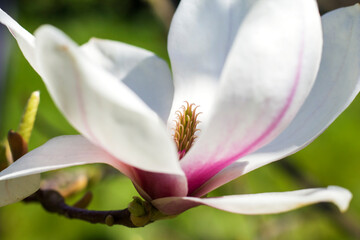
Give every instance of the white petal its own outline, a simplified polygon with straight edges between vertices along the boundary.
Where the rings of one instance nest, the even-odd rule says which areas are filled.
[[[125,163],[146,171],[183,175],[182,171],[178,162],[176,149],[167,132],[165,125],[161,120],[138,96],[112,75],[89,60],[77,46],[70,39],[57,29],[49,26],[43,26],[36,31],[36,56],[43,75],[43,79],[54,101],[73,126],[96,145],[104,149]]]
[[[338,206],[339,209],[343,212],[347,210],[352,194],[346,189],[335,186],[330,186],[327,188],[318,188],[284,192],[237,195],[212,198],[179,197],[165,198],[159,199],[152,201],[152,204],[162,212],[169,215],[176,215],[190,208],[201,205],[205,205],[222,210],[235,213],[251,215],[264,214],[271,214],[285,212],[308,205],[323,202],[330,202]]]
[[[283,131],[295,116],[309,93],[314,82],[320,61],[322,41],[321,34],[320,19],[315,0],[260,0],[253,7],[240,28],[233,45],[223,70],[219,94],[211,113],[210,120],[206,123],[198,140],[181,162],[188,179],[190,193],[197,188],[225,167],[240,158],[258,149],[273,139]]]
[[[324,45],[323,56],[318,76],[312,90],[298,114],[288,128],[272,142],[256,152],[239,160],[228,167],[215,176],[200,189],[195,196],[200,196],[238,177],[262,166],[290,155],[302,149],[308,145],[328,127],[349,105],[354,100],[360,89],[360,48],[359,44],[360,34],[360,4],[354,5],[356,6],[340,9],[329,13],[322,17],[324,36]]]
[[[22,177],[30,175],[63,168],[73,166],[95,163],[105,163],[117,168],[121,168],[121,162],[120,162],[112,156],[100,148],[94,145],[82,136],[76,135],[72,136],[62,136],[51,139],[48,142],[23,156],[1,172],[0,173],[0,181]]]
[[[123,43],[114,41],[97,39],[93,39],[86,44],[82,46],[82,49],[88,57],[98,65],[110,72],[114,75],[141,98],[149,107],[159,115],[164,122],[166,122],[168,118],[173,97],[173,84],[171,74],[167,63],[153,53],[143,49]]]
[[[177,110],[187,101],[201,106],[203,113],[200,117],[205,120],[209,108],[214,98],[222,70],[234,41],[235,36],[242,21],[248,10],[255,1],[251,0],[214,0],[210,1],[206,0],[182,0],[178,7],[171,24],[168,40],[168,49],[174,75],[175,93],[173,107],[171,112],[173,115],[169,120],[170,125]]]
[[[27,197],[32,194],[39,189],[40,185],[40,174],[34,174],[36,175],[32,175],[8,180],[0,181],[0,207],[13,203],[17,202]]]
[[[37,65],[35,59],[35,54],[34,50],[35,46],[35,37],[23,28],[13,19],[0,8],[0,23],[1,23],[8,27],[9,30],[14,37],[17,41],[19,46],[25,57],[33,68],[37,71],[38,71]]]
[[[294,120],[282,134],[267,146],[258,151],[258,155],[262,157],[269,154],[266,158],[274,160],[280,159],[300,150],[309,144],[318,136],[347,108],[357,95],[360,89],[360,47],[359,43],[360,35],[360,3],[355,6],[337,10],[323,16],[322,20],[324,36],[324,46],[322,59],[318,76],[313,88],[306,101]],[[249,170],[257,168],[257,166],[251,166],[258,160],[254,160],[249,163]],[[249,161],[245,158],[244,161]]]

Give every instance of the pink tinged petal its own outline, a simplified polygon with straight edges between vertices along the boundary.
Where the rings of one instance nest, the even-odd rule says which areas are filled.
[[[165,125],[157,115],[130,89],[112,75],[87,58],[77,45],[61,32],[53,27],[49,26],[43,26],[36,31],[36,56],[43,75],[43,79],[56,104],[73,126],[94,144],[102,148],[126,164],[147,171],[184,176],[177,159],[176,148],[168,134]]]
[[[204,0],[182,0],[176,12],[171,24],[168,40],[168,50],[171,61],[174,79],[175,89],[176,89],[169,124],[175,117],[175,111],[179,109],[186,101],[200,105],[203,113],[198,117],[205,121],[214,98],[223,68],[233,44],[237,31],[243,20],[248,10],[254,1],[252,0],[214,0],[210,1]]]
[[[313,88],[301,109],[295,118],[285,131],[270,143],[249,156],[240,159],[216,175],[209,181],[197,192],[196,196],[200,196],[238,177],[262,166],[290,155],[302,149],[308,145],[328,127],[349,105],[354,100],[360,89],[360,48],[358,42],[360,38],[360,4],[354,6],[337,10],[324,15],[322,18],[324,37],[324,47],[322,61],[320,67],[319,73]]]
[[[302,1],[292,0],[260,0],[253,7],[239,29],[222,74],[219,92],[208,123],[203,127],[203,131],[195,145],[181,161],[182,166],[187,175],[190,194],[224,168],[240,158],[260,148],[272,140],[284,130],[295,116],[308,95],[315,80],[320,60],[322,40],[321,35],[320,19],[315,1],[309,0]]]
[[[25,57],[33,68],[37,71],[38,71],[38,69],[35,58],[35,54],[34,50],[35,46],[35,37],[23,28],[13,19],[0,8],[0,23],[4,24],[6,26],[17,41],[19,46]]]
[[[123,173],[130,178],[143,196],[149,200],[166,196],[184,196],[187,192],[187,188],[186,179],[178,175],[174,175],[148,172],[143,171],[123,163],[102,149],[96,146],[82,136],[65,136],[57,137],[49,141],[40,147],[30,152],[18,160],[9,167],[0,173],[0,181],[4,180],[9,181],[17,179],[25,178],[30,175],[63,168],[80,165],[98,163],[104,163],[110,165]],[[154,184],[159,182],[163,184]]]
[[[86,44],[82,46],[82,49],[89,58],[94,61],[94,63],[108,71],[140,97],[151,109],[157,113],[164,122],[166,122],[168,118],[173,97],[174,88],[170,70],[166,62],[159,58],[153,53],[143,49],[123,43],[114,41],[97,39],[93,39]]]
[[[36,175],[31,175],[29,176],[12,179],[0,181],[0,207],[20,201],[25,198],[32,194],[39,189],[40,185],[40,174],[34,174]]]
[[[201,205],[205,205],[225,211],[241,214],[251,215],[280,213],[292,210],[312,204],[323,202],[330,202],[336,205],[342,212],[346,211],[349,205],[352,195],[347,189],[335,186],[330,186],[327,188],[316,188],[285,192],[264,193],[228,196],[211,198],[182,197],[174,197],[158,199],[151,202],[152,204],[162,212],[169,215],[174,215],[179,214],[187,209]]]

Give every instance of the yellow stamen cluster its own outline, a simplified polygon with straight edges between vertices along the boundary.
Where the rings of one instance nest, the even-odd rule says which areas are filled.
[[[174,128],[174,134],[173,136],[177,146],[179,158],[180,161],[184,156],[189,150],[197,137],[195,134],[198,131],[197,126],[199,122],[197,118],[200,113],[195,113],[198,107],[194,104],[189,104],[188,102],[184,102],[187,104],[182,106],[180,110],[176,111],[177,118],[175,121],[176,124]]]

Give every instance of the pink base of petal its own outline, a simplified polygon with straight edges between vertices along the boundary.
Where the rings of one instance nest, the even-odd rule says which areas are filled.
[[[185,176],[179,175],[174,175],[158,173],[144,171],[139,169],[133,168],[133,173],[135,177],[131,178],[135,180],[134,184],[138,191],[146,200],[150,201],[153,199],[168,197],[181,197],[186,196],[188,190],[187,187],[187,182]]]

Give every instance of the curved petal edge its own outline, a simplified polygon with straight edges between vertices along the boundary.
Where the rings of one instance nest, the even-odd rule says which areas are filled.
[[[21,26],[5,12],[0,8],[0,23],[4,24],[9,30],[16,40],[23,54],[33,68],[39,73],[35,59],[35,51],[34,53],[35,45],[35,37]]]
[[[209,198],[183,197],[181,198],[177,197],[157,199],[151,202],[153,205],[165,214],[172,215],[179,214],[188,209],[201,205],[205,205],[225,211],[241,214],[249,215],[268,214],[272,214],[284,212],[309,205],[321,202],[330,202],[334,204],[343,212],[347,210],[352,196],[351,192],[341,187],[335,186],[330,186],[326,188],[316,188],[285,192],[265,193],[237,195]]]

